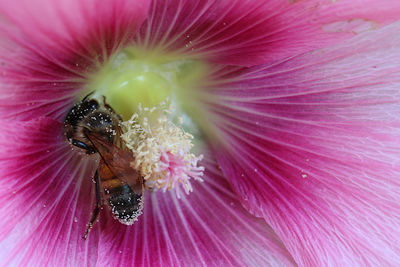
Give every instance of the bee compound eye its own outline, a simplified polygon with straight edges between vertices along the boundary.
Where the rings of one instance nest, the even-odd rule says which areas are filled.
[[[73,145],[82,149],[89,151],[91,150],[86,144],[80,141],[75,139],[71,139],[70,141],[72,145]]]

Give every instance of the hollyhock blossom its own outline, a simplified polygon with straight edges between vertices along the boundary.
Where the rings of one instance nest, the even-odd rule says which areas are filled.
[[[12,1],[1,0],[0,5],[0,148],[0,262],[6,266],[130,266],[134,265],[169,266],[315,266],[400,265],[400,181],[400,122],[397,115],[400,111],[400,36],[400,3],[394,0],[334,1],[321,0],[287,1],[216,1],[172,0],[166,1],[22,0]],[[176,117],[183,117],[183,128],[193,136],[195,147],[202,151],[203,182],[192,180],[189,195],[161,190],[145,192],[144,212],[134,225],[126,226],[111,218],[109,210],[104,209],[86,241],[81,240],[95,203],[95,193],[92,178],[98,163],[69,144],[64,135],[63,122],[72,105],[93,89],[96,94],[105,95],[117,112],[128,120],[140,101],[150,105],[169,97],[177,106]],[[173,155],[164,150],[159,170],[164,170]],[[153,181],[168,188],[158,175]],[[171,171],[179,171],[180,166],[174,165]],[[182,144],[182,153],[189,153]]]

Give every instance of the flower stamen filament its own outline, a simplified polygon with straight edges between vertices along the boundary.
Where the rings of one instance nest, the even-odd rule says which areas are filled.
[[[152,190],[160,190],[165,191],[175,190],[179,199],[182,189],[187,194],[193,191],[190,181],[191,179],[202,181],[201,177],[205,168],[196,164],[202,159],[202,155],[196,157],[191,151],[193,146],[192,142],[193,136],[177,125],[172,122],[173,107],[163,102],[159,105],[151,108],[143,107],[139,104],[137,112],[132,115],[131,119],[122,123],[124,131],[122,138],[135,157],[135,161],[131,163],[133,168],[139,171],[145,181],[145,188]]]

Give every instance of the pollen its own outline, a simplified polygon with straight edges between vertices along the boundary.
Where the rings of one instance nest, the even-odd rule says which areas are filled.
[[[124,132],[121,137],[125,142],[127,147],[132,150],[135,160],[130,164],[134,169],[138,170],[144,179],[146,189],[167,191],[174,190],[178,198],[180,198],[183,190],[187,195],[193,190],[190,180],[202,181],[204,167],[198,166],[198,162],[202,159],[202,155],[197,156],[191,153],[193,146],[193,136],[185,131],[181,126],[182,119],[178,118],[176,123],[172,121],[174,108],[166,102],[161,103],[157,106],[151,108],[143,107],[139,104],[137,112],[132,115],[131,119],[122,123]]]

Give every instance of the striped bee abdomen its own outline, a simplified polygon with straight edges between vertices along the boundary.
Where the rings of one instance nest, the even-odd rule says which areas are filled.
[[[110,206],[114,217],[124,224],[131,225],[136,221],[138,216],[142,213],[143,203],[143,196],[134,193],[131,187],[127,184],[124,184],[111,190],[108,199],[108,203]]]
[[[100,176],[101,184],[104,190],[105,197],[115,219],[126,225],[130,225],[137,221],[138,216],[142,214],[143,204],[143,195],[135,193],[132,189],[130,185],[124,182],[118,178],[117,174],[112,173],[102,159],[99,168],[99,172]]]

